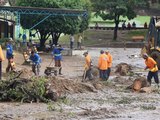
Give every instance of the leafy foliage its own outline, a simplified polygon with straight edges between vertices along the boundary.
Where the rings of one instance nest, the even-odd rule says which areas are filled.
[[[47,94],[48,89],[46,87],[47,81],[46,79],[42,77],[37,77],[39,78],[32,78],[31,80],[23,79],[11,79],[3,81],[0,81],[0,101],[17,101],[26,102],[37,101],[48,102],[53,100],[55,99],[49,98],[52,96],[48,96],[48,92]]]
[[[34,28],[35,29],[39,32],[41,36],[40,41],[42,43],[41,46],[44,46],[44,44],[47,39],[50,35],[52,35],[53,43],[54,41],[56,45],[57,44],[59,36],[62,34],[60,33],[69,34],[73,34],[78,33],[83,31],[88,28],[89,17],[84,19],[84,18],[76,16],[72,17],[68,16],[51,16],[39,25]],[[36,7],[51,8],[74,9],[85,10],[89,10],[90,6],[90,1],[88,0],[78,0],[80,1],[74,0],[33,0],[17,0],[17,5],[20,6],[29,6]],[[32,27],[34,25],[39,21],[40,21],[47,16],[44,15],[22,15],[21,18],[21,26],[22,24],[23,28],[28,29]]]

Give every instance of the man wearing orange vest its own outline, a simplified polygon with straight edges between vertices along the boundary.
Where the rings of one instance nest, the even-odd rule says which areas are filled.
[[[106,55],[108,56],[108,64],[107,77],[108,77],[107,79],[108,81],[110,75],[112,63],[113,58],[112,60],[112,55],[108,52],[110,51],[106,51]]]
[[[108,57],[102,49],[100,52],[100,54],[101,54],[98,61],[98,66],[100,77],[100,79],[105,80],[107,80],[108,77],[107,76],[108,62]]]
[[[89,80],[90,80],[94,79],[92,78],[91,69],[91,63],[92,63],[90,55],[89,56],[88,52],[86,52],[83,54],[85,57],[85,63],[86,61],[85,65],[85,69],[86,73],[84,77],[85,80],[88,76]]]
[[[158,73],[158,69],[156,61],[152,58],[150,57],[145,53],[144,55],[143,53],[143,57],[145,60],[146,67],[145,70],[148,69],[149,69],[149,70],[148,74],[147,79],[151,86],[151,80],[153,76],[154,78],[154,79],[158,86],[159,88],[159,82]]]
[[[5,60],[4,55],[0,44],[0,81],[2,77],[2,61],[4,61]]]

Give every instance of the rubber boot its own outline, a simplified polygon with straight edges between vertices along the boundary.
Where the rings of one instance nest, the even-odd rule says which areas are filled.
[[[62,72],[62,67],[60,67],[59,70],[59,75],[62,75],[61,70]]]

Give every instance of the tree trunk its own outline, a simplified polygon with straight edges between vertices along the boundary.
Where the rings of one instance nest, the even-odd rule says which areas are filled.
[[[115,18],[114,19],[115,23],[114,34],[113,40],[117,40],[117,34],[119,22],[119,19],[120,15],[116,14],[115,13]]]
[[[52,34],[52,41],[54,45],[57,45],[58,43],[59,38],[61,33],[58,33],[52,32],[51,36]]]
[[[40,35],[40,48],[38,49],[43,50],[45,50],[45,43],[48,38],[49,38],[50,35],[51,34],[46,31],[42,30],[43,31],[39,31]]]
[[[44,50],[45,48],[45,44],[46,40],[41,38],[40,41],[40,50]]]
[[[118,27],[119,23],[117,21],[114,29],[114,35],[113,39],[116,40],[117,40],[117,35]]]

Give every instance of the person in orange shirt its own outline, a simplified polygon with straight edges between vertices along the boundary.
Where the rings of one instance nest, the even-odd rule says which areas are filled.
[[[1,49],[1,44],[0,47],[0,81],[2,77],[2,61],[4,61],[5,60],[2,48]]]
[[[106,51],[106,55],[108,56],[108,63],[107,76],[108,77],[107,79],[108,81],[110,75],[112,63],[113,58],[112,60],[112,55],[108,52],[110,51]]]
[[[150,85],[151,85],[151,80],[153,76],[154,78],[154,79],[158,86],[159,88],[159,82],[158,73],[158,69],[156,61],[152,58],[150,57],[145,53],[144,55],[143,53],[143,57],[145,60],[146,67],[145,70],[148,69],[149,69],[149,70],[148,74],[147,79]]]
[[[100,77],[100,79],[105,80],[107,80],[107,76],[108,62],[108,57],[102,49],[100,52],[100,54],[101,54],[98,61],[98,66]]]
[[[92,78],[91,69],[91,63],[92,63],[90,55],[89,56],[88,52],[84,52],[84,54],[83,54],[85,57],[85,69],[86,73],[84,77],[86,79],[88,76],[89,80],[90,80],[94,79]]]

